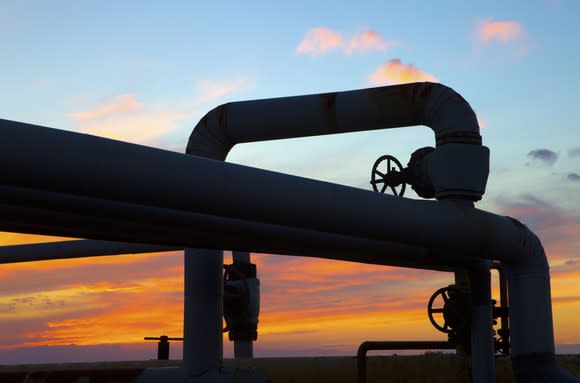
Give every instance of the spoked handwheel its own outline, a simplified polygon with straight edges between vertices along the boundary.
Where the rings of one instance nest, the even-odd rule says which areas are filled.
[[[396,196],[403,196],[406,186],[404,178],[404,169],[400,162],[394,157],[390,155],[383,155],[376,160],[371,173],[371,180],[370,182],[374,190],[381,193],[385,193],[388,189]]]
[[[431,297],[428,303],[428,316],[431,323],[436,329],[444,333],[451,334],[455,332],[457,328],[459,319],[462,313],[458,312],[458,306],[455,304],[456,298],[461,292],[456,288],[452,286],[448,286],[437,290]],[[435,319],[436,315],[439,319],[439,321]],[[442,319],[443,324],[440,323]]]

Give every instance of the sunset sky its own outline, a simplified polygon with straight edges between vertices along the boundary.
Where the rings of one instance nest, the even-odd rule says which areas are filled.
[[[548,253],[551,266],[556,341],[560,352],[580,352],[580,43],[580,1],[540,0],[519,3],[446,1],[367,2],[293,1],[283,5],[265,1],[221,2],[197,1],[141,2],[16,1],[0,0],[0,118],[91,134],[182,152],[193,127],[206,112],[224,102],[345,90],[416,81],[437,81],[453,88],[472,104],[482,128],[483,143],[491,149],[491,170],[486,194],[476,207],[520,219],[539,235]],[[182,336],[183,255],[179,252],[0,265],[0,363],[146,359],[155,357],[155,344],[142,341],[144,336]],[[451,274],[266,254],[253,255],[263,287],[256,356],[305,355],[353,355],[364,340],[445,340],[427,321],[426,304],[433,291],[454,282]],[[431,129],[421,127],[239,145],[231,151],[227,161],[368,189],[369,173],[376,158],[388,152],[406,164],[415,149],[435,145]],[[57,239],[0,232],[0,245],[40,242]],[[172,358],[180,358],[180,344],[172,345]],[[232,356],[232,346],[226,339],[225,356]],[[408,198],[419,198],[409,190]]]

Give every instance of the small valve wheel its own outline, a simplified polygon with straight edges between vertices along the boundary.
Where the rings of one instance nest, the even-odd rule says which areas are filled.
[[[468,297],[461,291],[453,285],[439,289],[430,297],[428,304],[428,316],[431,323],[436,329],[444,333],[450,334],[454,334],[463,327],[468,326],[469,318],[469,310]],[[443,322],[442,326],[435,318],[435,314],[442,315]],[[442,301],[442,306],[436,305],[436,301]]]
[[[376,160],[372,169],[370,182],[374,190],[381,193],[385,193],[388,187],[394,196],[403,196],[406,187],[404,169],[401,163],[394,157],[390,155],[383,155]]]

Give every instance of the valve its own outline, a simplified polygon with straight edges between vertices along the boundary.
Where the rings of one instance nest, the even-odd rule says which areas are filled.
[[[436,329],[447,334],[450,342],[463,345],[466,350],[469,350],[471,342],[470,337],[471,313],[470,296],[468,292],[458,288],[454,285],[451,285],[438,289],[429,299],[427,310],[429,320]],[[441,324],[441,318],[443,323]]]
[[[457,331],[469,317],[470,308],[468,304],[469,299],[466,293],[460,290],[453,285],[438,289],[430,298],[428,304],[428,316],[431,323],[436,329],[447,334],[451,334]],[[442,314],[443,324],[441,325],[435,318],[434,314]],[[435,302],[441,298],[443,306],[435,307]]]
[[[406,189],[406,184],[409,184],[416,193],[423,198],[435,198],[435,189],[429,175],[427,158],[436,149],[431,147],[425,147],[414,151],[405,169],[396,158],[390,155],[384,155],[378,158],[375,162],[372,169],[370,182],[374,190],[381,193],[385,193],[388,189],[394,196],[403,196]]]
[[[228,336],[231,341],[238,340],[257,340],[257,330],[259,310],[259,279],[257,278],[256,265],[251,263],[245,264],[234,263],[230,265],[224,265],[224,291],[223,314],[226,325],[223,331],[228,332]]]
[[[450,285],[439,289],[429,298],[427,311],[429,320],[436,329],[448,335],[449,341],[455,344],[462,344],[465,350],[469,350],[471,342],[470,337],[471,308],[470,295],[469,291],[463,290],[458,288],[454,285]],[[492,299],[491,301],[493,322],[493,326],[498,325],[497,319],[503,319],[501,328],[493,329],[495,352],[504,355],[509,355],[510,351],[509,334],[509,326],[504,325],[509,317],[509,308],[504,306],[497,306],[497,301]]]
[[[385,193],[388,187],[395,196],[403,196],[405,189],[406,176],[405,174],[406,170],[396,158],[390,155],[383,155],[376,160],[371,173],[371,184],[375,192],[378,191],[380,186],[380,193]]]

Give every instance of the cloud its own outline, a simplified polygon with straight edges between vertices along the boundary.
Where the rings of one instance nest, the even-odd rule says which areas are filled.
[[[339,33],[323,27],[319,27],[309,30],[305,37],[295,49],[296,52],[302,54],[308,54],[317,55],[341,48],[344,43],[342,35]]]
[[[77,120],[82,121],[92,120],[122,113],[130,112],[142,109],[143,108],[143,104],[139,102],[134,94],[127,93],[114,96],[112,99],[105,101],[94,107],[84,111],[70,113],[70,116]]]
[[[382,52],[397,44],[397,40],[387,40],[377,32],[369,29],[358,32],[349,38],[344,38],[341,33],[324,27],[317,27],[308,31],[305,37],[296,48],[295,51],[300,54],[305,54],[318,55],[334,51],[342,50],[344,54],[350,55],[356,52],[381,51]]]
[[[0,337],[0,349],[54,347],[55,351],[74,343],[79,351],[91,345],[143,343],[142,336],[166,334],[181,337],[183,301],[183,271],[181,254],[148,254],[123,257],[111,257],[6,265],[2,278],[8,288],[0,296],[0,306],[5,309]],[[378,332],[388,338],[401,334],[427,336],[431,330],[425,317],[424,306],[430,294],[438,287],[448,284],[452,274],[307,258],[261,255],[252,255],[253,262],[257,263],[262,286],[262,306],[260,320],[260,339],[255,349],[267,356],[271,349],[285,345],[286,354],[301,354],[305,350],[320,346],[325,353],[354,353],[361,338],[368,339]],[[106,358],[122,359],[123,350],[116,350]],[[341,338],[334,336],[340,327],[344,328]],[[154,344],[147,344],[145,349],[154,350]],[[226,351],[232,345],[226,341]],[[151,305],[161,301],[164,305]],[[93,360],[103,359],[95,355]],[[28,325],[18,327],[25,321]]]
[[[147,107],[137,99],[136,95],[128,93],[117,95],[85,110],[69,113],[70,117],[77,122],[76,130],[82,132],[112,139],[151,145],[160,137],[178,128],[177,122],[186,116],[182,112],[163,110],[152,107]]]
[[[382,36],[378,33],[372,30],[366,30],[361,32],[360,32],[353,36],[344,47],[344,52],[349,55],[356,51],[384,51],[390,47],[397,44],[395,40],[388,41]]]
[[[524,194],[515,199],[511,198],[499,198],[497,201],[500,208],[500,214],[510,216],[519,220],[526,225],[537,234],[543,243],[547,253],[551,260],[560,260],[562,263],[569,259],[574,259],[580,250],[580,238],[577,236],[580,231],[580,213],[567,210],[565,211],[552,204],[547,201],[530,194]]]
[[[398,84],[423,81],[437,82],[438,81],[436,77],[426,72],[422,71],[411,65],[404,64],[398,59],[393,59],[379,66],[369,77],[369,84],[377,86],[379,85],[392,84]]]
[[[86,133],[112,139],[151,145],[155,143],[155,140],[179,127],[176,122],[184,118],[184,114],[176,112],[157,112],[155,113],[148,113],[131,115],[119,116],[102,120],[97,120],[88,122],[81,125],[79,130]]]
[[[571,159],[572,158],[580,157],[580,147],[576,147],[568,150],[568,155]]]
[[[530,151],[527,155],[533,162],[540,165],[551,166],[556,162],[559,156],[558,153],[548,149],[537,149]]]
[[[207,103],[224,97],[234,93],[247,91],[251,89],[255,86],[255,81],[248,77],[240,77],[236,78],[223,80],[203,80],[198,83],[198,93],[200,94],[195,103]]]
[[[498,41],[502,43],[505,43],[516,40],[522,37],[523,33],[523,27],[518,21],[494,21],[489,19],[487,20],[481,20],[477,23],[476,30],[476,37],[481,44],[487,44],[493,41]]]
[[[570,173],[567,175],[567,179],[573,182],[580,182],[580,174],[576,173]]]

